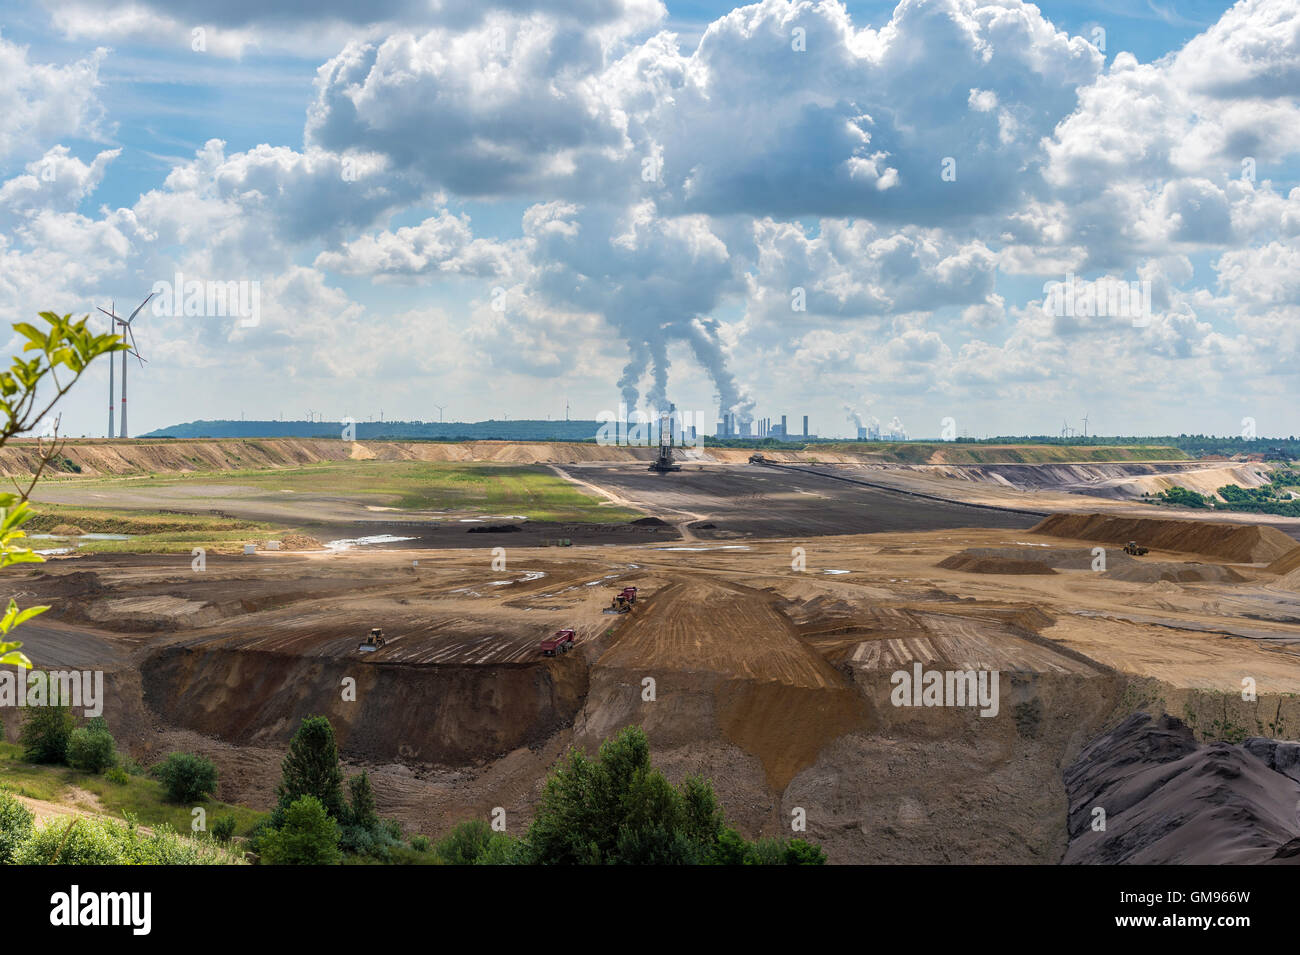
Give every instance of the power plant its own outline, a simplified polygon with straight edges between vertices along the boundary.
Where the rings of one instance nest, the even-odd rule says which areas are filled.
[[[785,441],[800,441],[815,440],[818,436],[809,431],[809,415],[802,415],[802,433],[790,434],[787,415],[781,415],[779,424],[774,424],[772,418],[760,417],[753,422],[747,421],[737,421],[737,414],[724,412],[718,422],[716,436],[720,439],[752,438]]]

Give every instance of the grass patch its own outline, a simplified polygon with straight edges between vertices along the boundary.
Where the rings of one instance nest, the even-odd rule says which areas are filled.
[[[543,465],[503,465],[467,462],[437,462],[354,460],[308,464],[301,467],[209,472],[142,477],[70,479],[58,483],[61,491],[71,487],[105,490],[172,487],[189,483],[229,485],[264,490],[269,497],[285,493],[342,497],[377,506],[387,506],[402,510],[441,511],[483,515],[520,515],[536,521],[588,523],[614,523],[630,521],[643,516],[640,512],[611,505],[565,480]],[[95,524],[94,531],[148,535],[143,517],[168,525],[155,531],[172,535],[181,530],[182,515],[97,512],[104,519]],[[38,530],[51,528],[60,523],[75,523],[87,532],[93,530],[79,520],[90,509],[74,506],[38,503],[44,519]],[[267,525],[194,515],[204,529],[271,529]],[[134,546],[118,548],[139,553]]]
[[[48,533],[60,525],[74,525],[86,533],[103,533],[147,535],[223,532],[241,530],[270,530],[274,525],[241,519],[211,515],[135,511],[112,511],[91,507],[42,502],[32,505],[38,513],[23,526],[26,532]]]
[[[22,748],[16,744],[0,743],[0,787],[19,795],[54,803],[71,804],[70,789],[75,787],[94,794],[98,799],[105,814],[121,819],[129,812],[141,826],[153,827],[167,822],[181,833],[191,833],[192,808],[203,807],[209,828],[219,816],[232,815],[236,819],[236,835],[246,835],[267,813],[210,799],[189,805],[177,805],[166,802],[161,783],[148,776],[129,776],[124,784],[113,783],[104,776],[78,771],[62,766],[36,765],[21,762]]]
[[[38,502],[36,515],[23,528],[29,533],[49,533],[62,525],[73,525],[84,533],[132,535],[130,540],[83,540],[76,538],[28,539],[27,544],[35,549],[42,549],[72,546],[78,553],[187,554],[197,546],[213,553],[240,554],[245,543],[259,543],[291,533],[291,529],[268,523],[213,515],[134,511],[106,511],[98,508]]]

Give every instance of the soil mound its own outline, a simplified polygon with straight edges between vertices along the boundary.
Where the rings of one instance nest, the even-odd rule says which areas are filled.
[[[85,533],[82,528],[72,524],[62,523],[56,525],[51,529],[50,533],[57,537],[68,537],[81,536]]]
[[[633,526],[643,526],[664,527],[669,526],[667,522],[659,518],[651,516],[638,519],[630,522]]]
[[[1069,846],[1062,862],[1069,864],[1200,864],[1300,862],[1286,847],[1300,836],[1295,811],[1300,785],[1246,748],[1223,742],[1199,745],[1183,722],[1167,715],[1155,720],[1140,711],[1088,745],[1063,775],[1069,799]],[[1105,809],[1105,831],[1093,830],[1094,809]]]
[[[1300,570],[1300,547],[1299,545],[1276,559],[1266,568],[1269,572],[1282,575],[1288,574],[1296,570]]]
[[[1133,561],[1105,573],[1106,578],[1131,582],[1150,583],[1162,581],[1181,583],[1208,582],[1221,583],[1235,583],[1246,581],[1246,577],[1229,567],[1196,563],[1154,562],[1148,563]]]
[[[92,596],[101,594],[105,589],[98,574],[90,571],[77,571],[65,574],[39,574],[33,580],[39,587],[39,592],[43,598],[56,597],[71,597]]]
[[[1240,563],[1268,563],[1295,549],[1296,542],[1278,529],[1267,526],[1210,521],[1145,518],[1125,518],[1103,514],[1077,514],[1068,513],[1049,516],[1031,529],[1030,533],[1080,540],[1091,540],[1120,546],[1132,539],[1149,548],[1199,554]]]
[[[1055,575],[1057,571],[1044,562],[996,556],[982,556],[966,553],[961,553],[950,556],[939,563],[939,567],[971,573],[1025,575]]]

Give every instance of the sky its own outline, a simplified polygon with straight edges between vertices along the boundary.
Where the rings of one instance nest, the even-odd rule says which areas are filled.
[[[1300,8],[1295,0],[1042,2],[943,0],[840,4],[773,0],[749,6],[645,0],[93,0],[8,0],[0,13],[0,320],[10,325],[50,309],[108,323],[96,306],[128,312],[155,291],[133,327],[141,357],[128,365],[131,433],[196,419],[438,420],[592,417],[625,407],[687,409],[700,420],[809,415],[814,433],[851,436],[859,421],[900,422],[913,437],[1053,434],[1088,423],[1089,434],[1298,434],[1296,360],[1300,334]],[[97,366],[65,400],[61,433],[100,437],[107,427],[108,367]]]

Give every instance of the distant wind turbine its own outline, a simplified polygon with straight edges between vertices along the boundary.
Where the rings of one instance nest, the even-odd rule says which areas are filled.
[[[128,354],[134,355],[143,367],[145,361],[140,354],[134,338],[132,323],[143,308],[157,292],[151,292],[125,320],[115,314],[115,304],[111,303],[109,311],[97,306],[101,312],[109,316],[113,324],[123,326],[123,337],[129,340],[130,348],[122,352],[122,407],[120,433],[121,438],[128,438],[127,405],[127,362]],[[110,397],[109,420],[109,437],[112,437],[113,422],[112,403],[113,395],[112,364],[110,360]]]

